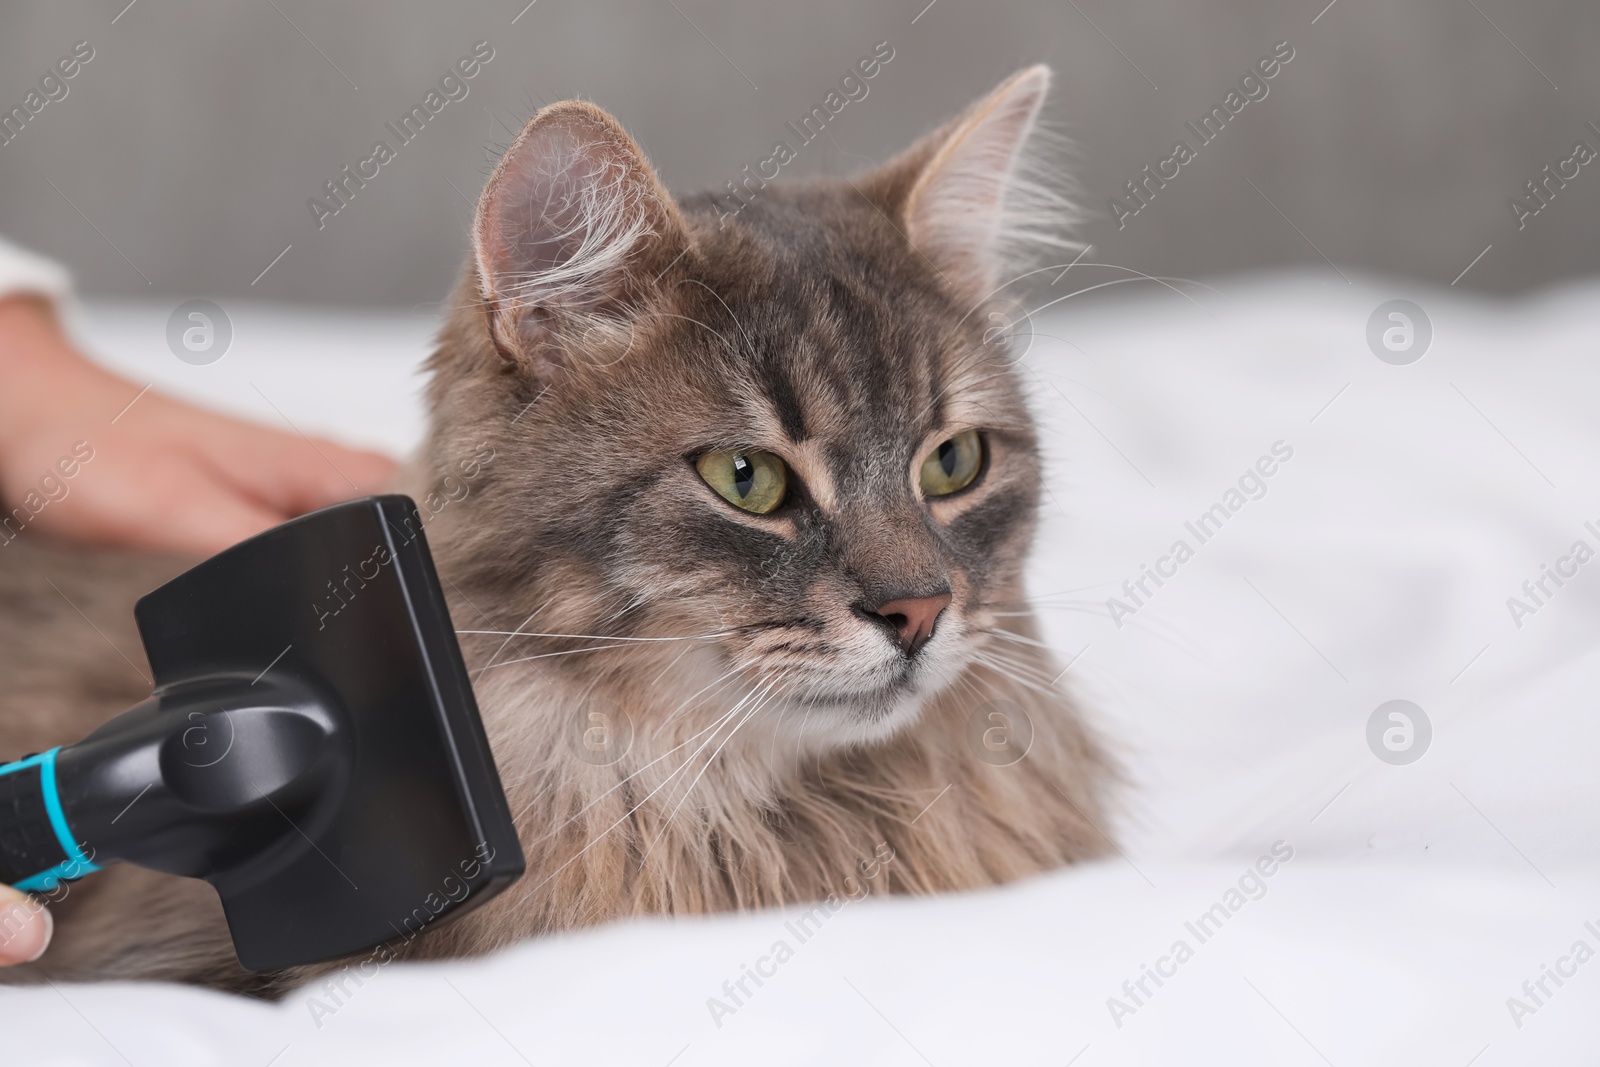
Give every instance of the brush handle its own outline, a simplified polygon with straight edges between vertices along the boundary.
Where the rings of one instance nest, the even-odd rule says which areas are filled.
[[[63,880],[70,881],[100,869],[87,856],[70,829],[59,796],[56,774],[57,748],[8,764],[0,765],[0,881],[21,890],[44,892],[54,890]]]
[[[309,692],[289,679],[219,675],[164,688],[78,742],[0,766],[0,882],[22,890],[43,892],[119,861],[188,877],[209,877],[297,832],[297,825],[329,781],[332,770],[334,723]]]

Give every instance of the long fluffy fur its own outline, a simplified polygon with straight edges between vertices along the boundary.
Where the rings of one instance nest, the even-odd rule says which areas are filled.
[[[476,248],[431,361],[431,432],[400,486],[423,499],[469,455],[493,454],[481,478],[431,520],[428,530],[529,866],[525,878],[482,909],[393,947],[398,956],[428,958],[485,952],[513,940],[632,915],[699,913],[818,900],[832,893],[926,893],[988,886],[1101,854],[1114,764],[1057,682],[1059,670],[1023,604],[1022,571],[1039,490],[1033,430],[1013,368],[982,329],[991,291],[970,292],[963,270],[1010,271],[1018,244],[1041,245],[1040,200],[1021,167],[1046,75],[1033,69],[862,181],[775,189],[726,225],[708,197],[675,203],[614,120],[587,105],[561,104],[536,116],[491,178],[478,215]],[[144,694],[130,602],[182,563],[17,544],[0,550],[0,660],[13,684],[0,695],[0,749],[19,752],[68,741]],[[119,867],[78,884],[59,908],[58,942],[40,963],[0,974],[0,980],[168,977],[270,996],[328,967],[246,976],[233,962],[215,898],[200,884]],[[869,674],[887,661],[860,608],[947,577],[954,599],[944,631],[907,670],[919,695],[812,703],[851,661]],[[697,448],[760,444],[776,440],[811,497],[765,520],[738,514],[708,492],[685,459]],[[983,425],[991,464],[970,494],[925,504],[910,493],[908,466],[953,426]],[[984,208],[992,223],[979,235],[952,224],[924,251],[905,236],[915,197],[932,189],[946,197],[944,212]],[[998,107],[1020,113],[1008,135],[967,155],[950,140]],[[542,223],[518,206],[553,184],[562,195]],[[994,729],[1032,741],[997,760],[985,745]],[[888,855],[881,877],[862,879],[862,863]],[[585,749],[596,723],[618,744]],[[78,605],[105,635],[97,638],[63,599]]]

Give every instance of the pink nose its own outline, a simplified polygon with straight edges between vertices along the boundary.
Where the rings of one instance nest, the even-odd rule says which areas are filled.
[[[948,592],[930,596],[901,598],[888,601],[873,609],[873,613],[884,619],[895,629],[902,647],[907,655],[914,655],[931,637],[940,614],[951,603],[952,597]]]

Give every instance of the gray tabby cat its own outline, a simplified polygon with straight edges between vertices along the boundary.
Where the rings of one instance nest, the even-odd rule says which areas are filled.
[[[1023,169],[1049,71],[1028,68],[888,164],[856,179],[770,187],[727,219],[710,194],[675,202],[621,126],[594,105],[566,101],[538,112],[488,179],[476,215],[474,249],[430,364],[431,431],[399,487],[420,498],[471,465],[471,483],[427,527],[528,861],[528,875],[489,906],[385,950],[408,959],[479,953],[523,937],[644,913],[685,914],[803,902],[857,891],[921,893],[989,886],[1100,854],[1111,763],[1055,681],[1060,668],[1039,641],[1021,586],[1041,486],[1035,432],[1005,346],[988,333],[997,292],[1048,230]],[[22,537],[0,551],[0,752],[16,755],[72,740],[146,694],[139,677],[44,580],[47,576],[119,648],[137,657],[130,602],[185,563],[49,546]],[[234,963],[219,906],[205,885],[120,866],[76,884],[57,907],[58,937],[44,959],[0,979],[165,978],[271,995],[320,969],[249,976]],[[1007,730],[1031,735],[1024,758],[986,759]]]

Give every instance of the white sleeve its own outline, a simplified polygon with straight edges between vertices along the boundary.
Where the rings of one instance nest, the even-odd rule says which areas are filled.
[[[8,242],[0,236],[0,298],[21,293],[34,294],[45,297],[58,304],[65,302],[72,294],[72,282],[70,274],[62,265]]]

